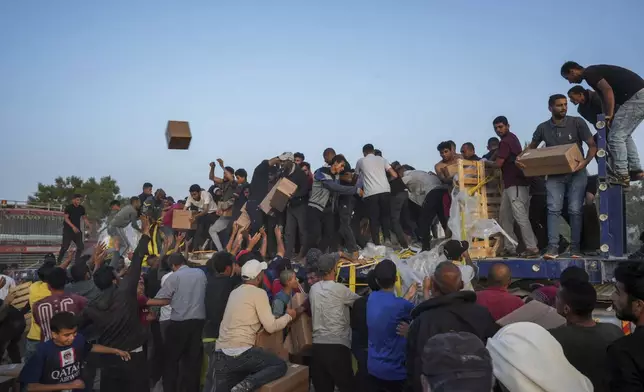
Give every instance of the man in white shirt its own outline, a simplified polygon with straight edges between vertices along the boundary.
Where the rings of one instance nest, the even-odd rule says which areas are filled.
[[[375,245],[380,245],[380,231],[381,225],[386,247],[391,245],[390,237],[391,235],[391,228],[390,213],[391,209],[390,194],[391,190],[387,174],[396,179],[398,176],[387,160],[374,154],[375,150],[373,144],[366,144],[363,148],[364,157],[358,160],[355,170],[357,175],[362,175],[364,182],[363,197],[367,207],[372,240]]]
[[[202,189],[198,184],[194,184],[189,189],[190,195],[187,200],[185,205],[184,210],[196,210],[199,212],[191,218],[191,222],[196,220],[197,224],[197,228],[194,237],[193,245],[194,249],[199,249],[208,237],[209,235],[209,228],[214,224],[218,217],[217,212],[217,205],[212,199],[210,193]]]
[[[418,234],[422,243],[423,250],[431,250],[432,228],[434,218],[438,217],[440,223],[444,230],[447,230],[447,217],[444,210],[443,203],[443,197],[448,192],[447,187],[437,175],[419,170],[410,170],[403,173],[403,181],[408,187],[410,194],[409,198],[412,202],[421,207],[417,222],[418,226]]]
[[[9,293],[10,290],[16,286],[14,279],[6,275],[2,274],[0,274],[0,300],[5,300],[5,299]]]

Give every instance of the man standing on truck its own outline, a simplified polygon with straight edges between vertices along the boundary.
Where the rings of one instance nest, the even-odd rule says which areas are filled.
[[[583,153],[582,143],[587,143],[588,151],[584,160],[578,164],[573,173],[569,174],[547,176],[546,186],[548,205],[547,231],[549,240],[548,249],[544,256],[545,259],[555,259],[559,256],[558,252],[559,240],[559,225],[564,198],[568,199],[568,209],[571,225],[571,247],[570,258],[582,258],[581,249],[582,209],[587,181],[587,174],[586,167],[594,157],[597,151],[595,142],[586,122],[580,117],[567,116],[567,97],[561,94],[551,95],[548,101],[548,106],[552,117],[538,126],[527,149],[536,149],[543,141],[547,147],[565,145],[575,143]],[[516,163],[520,168],[524,167],[518,156]]]
[[[499,136],[500,140],[494,161],[487,161],[485,165],[501,169],[504,190],[502,194],[500,210],[500,223],[503,229],[514,239],[516,238],[514,227],[514,222],[518,224],[526,249],[520,257],[529,258],[540,256],[536,238],[533,231],[529,217],[530,194],[529,189],[529,182],[515,163],[517,156],[521,154],[522,150],[521,144],[516,135],[511,132],[508,120],[505,116],[498,116],[493,121],[494,132]],[[516,248],[510,241],[504,240],[504,256],[516,256]]]
[[[638,181],[642,179],[644,175],[641,168],[637,148],[632,136],[635,130],[644,120],[644,79],[630,70],[615,65],[593,65],[585,68],[575,62],[568,61],[561,68],[561,76],[571,83],[578,84],[585,80],[600,96],[603,104],[603,109],[609,129],[607,141],[614,162],[616,177],[616,182],[625,186],[629,186],[631,180]]]
[[[82,195],[78,194],[74,194],[71,204],[66,207],[64,211],[63,236],[61,248],[58,257],[57,262],[60,264],[71,243],[74,242],[76,246],[76,260],[79,260],[84,249],[83,239],[81,229],[81,218],[83,218],[87,230],[90,228],[90,224],[86,214],[85,208],[81,204]]]

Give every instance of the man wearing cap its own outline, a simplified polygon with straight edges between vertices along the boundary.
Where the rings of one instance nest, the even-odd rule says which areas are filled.
[[[258,332],[263,328],[268,334],[283,330],[298,314],[295,310],[288,308],[286,315],[276,319],[272,313],[266,292],[259,287],[263,280],[264,272],[267,268],[267,263],[252,259],[243,264],[241,271],[243,284],[230,293],[219,332],[219,337],[216,343],[215,364],[215,378],[217,386],[216,391],[247,392],[257,390],[262,386],[283,376],[287,370],[287,364],[275,355],[254,346]]]
[[[420,380],[423,392],[452,392],[456,391],[479,392],[491,392],[494,383],[492,359],[487,349],[476,335],[468,332],[449,332],[436,335],[429,339],[425,345],[422,354],[422,374]]]
[[[425,345],[430,338],[441,333],[452,332],[470,332],[484,341],[491,337],[498,331],[499,327],[495,322],[490,313],[486,308],[476,303],[476,293],[469,290],[462,290],[464,286],[460,268],[450,261],[445,261],[438,265],[431,279],[431,298],[418,305],[411,313],[412,322],[409,328],[407,351],[407,365],[408,377],[413,383],[413,391],[421,392],[420,376],[422,372],[422,355]]]
[[[316,392],[333,392],[336,385],[341,392],[355,392],[356,385],[352,368],[351,341],[350,308],[360,296],[354,293],[345,285],[335,282],[336,268],[339,258],[337,254],[328,254],[320,257],[317,263],[318,270],[323,279],[311,286],[309,294],[312,312],[313,338],[311,376]]]

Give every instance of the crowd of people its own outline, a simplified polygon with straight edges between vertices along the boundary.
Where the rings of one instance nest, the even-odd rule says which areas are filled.
[[[221,159],[210,163],[210,188],[190,185],[188,198],[175,200],[149,183],[125,206],[114,200],[106,225],[112,243],[98,246],[85,256],[80,222],[86,218],[81,195],[75,195],[66,210],[60,254],[46,259],[29,291],[29,306],[20,310],[11,306],[15,294],[2,291],[0,348],[15,363],[25,362],[20,379],[26,391],[91,390],[98,378],[101,391],[171,391],[238,392],[252,391],[287,374],[287,363],[273,353],[256,346],[258,332],[285,334],[290,324],[304,313],[312,318],[312,347],[300,361],[309,366],[315,392],[347,391],[615,391],[644,390],[644,358],[637,345],[644,328],[624,337],[621,328],[592,320],[597,295],[584,270],[572,266],[564,272],[557,286],[546,286],[527,298],[552,306],[567,320],[565,325],[549,331],[534,323],[520,322],[501,327],[497,321],[523,306],[525,301],[507,291],[512,278],[506,264],[495,264],[490,270],[487,288],[475,292],[465,285],[458,261],[467,257],[468,243],[451,239],[441,247],[446,258],[424,282],[398,297],[395,288],[398,272],[394,261],[382,260],[367,275],[369,290],[359,295],[336,280],[340,258],[358,261],[358,251],[369,243],[391,247],[430,249],[439,224],[450,238],[448,223],[454,174],[449,168],[460,159],[485,161],[486,166],[500,170],[503,188],[499,223],[520,245],[505,240],[503,255],[530,258],[582,257],[583,233],[591,225],[583,219],[582,209],[594,193],[586,169],[598,149],[586,121],[567,114],[567,97],[558,93],[547,100],[551,117],[537,127],[527,149],[575,143],[588,151],[572,174],[533,178],[523,176],[521,155],[524,150],[504,115],[491,121],[496,136],[488,141],[486,154],[479,158],[473,143],[463,143],[459,153],[453,140],[438,144],[440,160],[431,172],[384,159],[382,151],[367,143],[353,169],[345,157],[329,147],[323,153],[325,165],[314,172],[302,153],[286,153],[260,162],[249,181],[247,170],[227,167]],[[575,84],[585,80],[596,91],[570,89],[569,98],[593,125],[598,113],[605,113],[610,127],[608,138],[614,181],[625,186],[643,176],[631,134],[644,118],[644,80],[625,68],[603,65],[584,68],[575,63],[565,63],[560,74]],[[620,264],[616,271],[616,292],[611,299],[619,319],[644,324],[644,268],[636,262]],[[284,210],[265,210],[260,204],[282,177],[296,185]],[[173,229],[173,213],[178,210],[191,210],[195,229],[179,233]],[[214,252],[203,268],[190,268],[189,251],[209,249]],[[571,225],[571,242],[562,252],[558,220],[565,211]],[[309,299],[302,307],[290,307],[291,296],[305,291]],[[19,348],[28,310],[33,315],[24,349]],[[133,245],[124,230],[129,226],[140,233],[140,240]],[[77,253],[66,251],[74,241]],[[0,291],[10,282],[2,278]]]

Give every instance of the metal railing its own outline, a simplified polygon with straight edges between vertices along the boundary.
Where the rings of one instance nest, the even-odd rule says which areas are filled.
[[[12,200],[0,199],[0,208],[26,209],[34,209],[52,211],[64,211],[65,206],[63,204],[47,203],[35,203],[27,201],[20,201]]]

